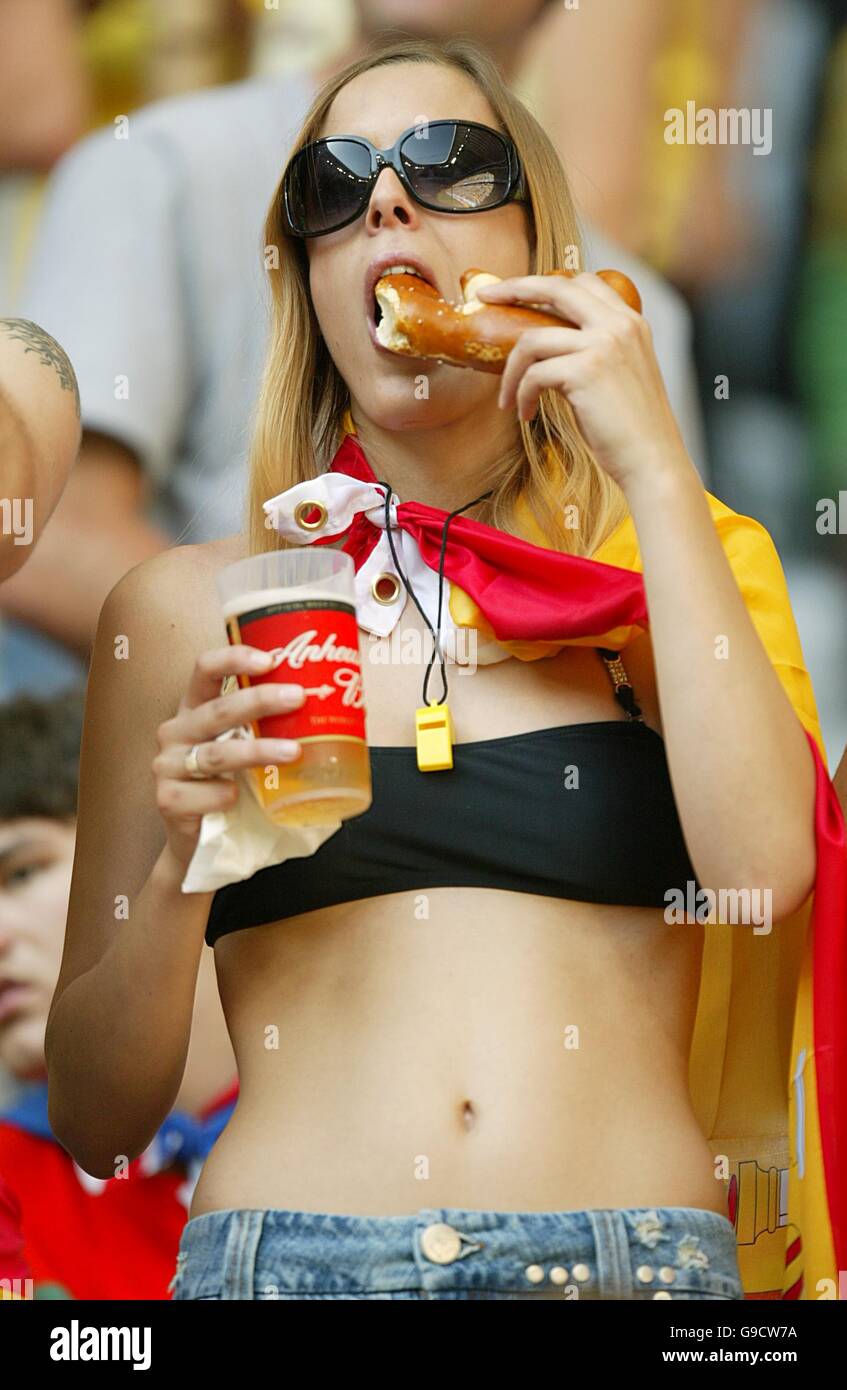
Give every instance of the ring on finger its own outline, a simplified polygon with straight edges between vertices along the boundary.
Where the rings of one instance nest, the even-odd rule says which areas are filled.
[[[184,763],[185,769],[189,777],[195,780],[207,780],[207,775],[199,767],[197,753],[202,744],[196,744],[185,754]]]

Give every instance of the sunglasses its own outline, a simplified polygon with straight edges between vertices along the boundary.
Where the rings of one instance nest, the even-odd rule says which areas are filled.
[[[292,158],[283,180],[284,213],[289,230],[299,237],[321,236],[351,223],[364,212],[381,170],[391,167],[413,200],[433,211],[461,214],[491,210],[512,201],[528,201],[517,152],[511,140],[500,132],[475,122],[440,120],[411,127],[388,149],[380,150],[360,136],[338,136],[320,139],[308,144]]]

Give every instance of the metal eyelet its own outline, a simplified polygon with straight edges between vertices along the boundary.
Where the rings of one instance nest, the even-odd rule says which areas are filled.
[[[311,531],[321,529],[326,523],[328,514],[325,505],[318,501],[302,501],[296,505],[293,515],[294,523],[304,530]],[[316,509],[319,513],[319,519],[310,521],[306,520],[307,514]]]
[[[401,585],[398,577],[390,572],[383,572],[374,579],[371,586],[371,590],[375,601],[383,605],[393,604],[399,596],[401,591]],[[380,594],[379,585],[391,584],[391,594]]]

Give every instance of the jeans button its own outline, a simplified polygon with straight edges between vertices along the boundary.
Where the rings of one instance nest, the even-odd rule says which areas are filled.
[[[455,1260],[459,1254],[461,1247],[461,1237],[455,1229],[446,1223],[435,1223],[425,1228],[421,1236],[421,1248],[427,1259],[438,1264],[448,1264]]]

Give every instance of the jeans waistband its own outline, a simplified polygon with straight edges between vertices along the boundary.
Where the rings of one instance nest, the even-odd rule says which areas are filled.
[[[175,1298],[273,1298],[279,1296],[391,1295],[417,1289],[437,1296],[439,1290],[497,1290],[519,1292],[543,1285],[580,1297],[607,1298],[697,1296],[744,1297],[738,1272],[736,1237],[730,1220],[716,1212],[694,1208],[639,1208],[546,1212],[498,1212],[452,1208],[421,1208],[415,1214],[381,1217],[273,1209],[229,1209],[204,1213],[188,1221],[183,1231],[173,1286]]]

